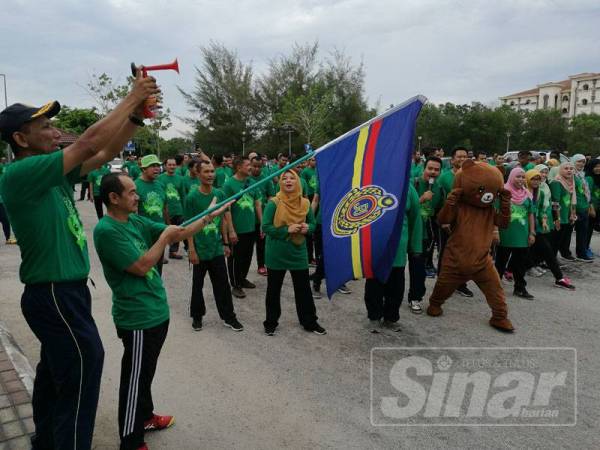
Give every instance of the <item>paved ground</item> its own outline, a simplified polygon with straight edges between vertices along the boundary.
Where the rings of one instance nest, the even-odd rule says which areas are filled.
[[[514,335],[501,334],[487,325],[489,311],[478,290],[474,299],[451,298],[445,307],[445,315],[440,318],[412,315],[404,304],[401,311],[402,332],[394,334],[370,334],[366,328],[361,282],[350,283],[354,294],[316,301],[320,321],[329,332],[325,337],[307,333],[297,325],[289,277],[284,286],[282,319],[278,335],[269,338],[262,333],[266,280],[252,271],[250,277],[259,287],[244,300],[235,300],[236,312],[247,330],[238,334],[223,326],[218,319],[210,290],[206,290],[208,312],[202,332],[193,332],[188,314],[188,300],[191,287],[191,273],[186,261],[176,261],[164,267],[164,277],[171,307],[171,327],[160,361],[154,386],[154,395],[157,412],[176,415],[176,424],[172,429],[148,436],[150,448],[171,449],[210,449],[349,448],[598,448],[600,396],[598,343],[600,262],[587,266],[571,265],[568,273],[579,288],[573,293],[553,288],[549,276],[530,280],[530,291],[537,296],[533,303],[508,296],[510,315],[517,329]],[[574,427],[452,427],[375,427],[370,422],[370,353],[372,348],[397,346],[492,347],[573,347],[577,349],[579,370],[578,421]],[[115,449],[118,441],[116,413],[121,347],[110,316],[111,297],[92,246],[91,251],[92,277],[97,287],[93,290],[94,312],[106,350],[106,357],[94,444],[96,449]],[[18,280],[18,247],[3,245],[0,249],[0,316],[35,368],[38,357],[39,345],[21,317],[19,302],[22,288]],[[79,204],[90,243],[92,228],[96,221],[91,203]],[[599,250],[600,240],[594,237],[594,250]]]

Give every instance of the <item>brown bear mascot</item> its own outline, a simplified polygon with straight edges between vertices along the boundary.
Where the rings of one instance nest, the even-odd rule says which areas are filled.
[[[514,328],[507,316],[507,307],[501,281],[491,258],[490,250],[494,237],[495,227],[506,228],[510,220],[510,192],[504,189],[502,175],[497,169],[485,163],[476,163],[471,160],[466,160],[456,175],[454,186],[438,216],[438,222],[443,227],[449,228],[450,236],[443,253],[441,271],[429,300],[428,315],[437,317],[443,313],[441,306],[453,293],[458,286],[472,279],[484,294],[492,312],[492,317],[489,322],[491,326],[505,332],[512,332]],[[497,196],[500,201],[499,213],[494,206]]]

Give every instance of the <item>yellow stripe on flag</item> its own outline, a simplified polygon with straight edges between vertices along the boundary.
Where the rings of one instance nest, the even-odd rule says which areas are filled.
[[[369,132],[369,127],[367,126],[360,129],[359,136],[358,136],[356,153],[354,163],[354,171],[352,179],[352,188],[361,188],[361,181],[364,155]],[[358,231],[351,235],[351,244],[352,262],[354,278],[363,278],[361,259],[360,242],[360,232]]]

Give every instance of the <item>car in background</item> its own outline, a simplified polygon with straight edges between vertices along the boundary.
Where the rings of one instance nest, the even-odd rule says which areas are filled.
[[[121,173],[123,169],[123,160],[118,158],[114,159],[108,163],[110,167],[111,173]]]
[[[519,151],[509,151],[503,155],[505,160],[505,163],[509,165],[518,161],[518,155]],[[546,162],[550,159],[550,155],[553,150],[541,150],[537,151],[531,151],[533,157],[537,157],[538,156],[542,156]],[[570,161],[570,158],[562,153],[560,153],[560,161],[561,163]]]

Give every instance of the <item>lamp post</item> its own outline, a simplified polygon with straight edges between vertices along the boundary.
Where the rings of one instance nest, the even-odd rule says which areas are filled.
[[[242,146],[243,144],[242,152],[242,156],[245,156],[245,149],[246,135],[246,131],[243,131],[242,134]]]
[[[510,131],[507,131],[506,134],[507,139],[506,148],[506,152],[510,151],[509,150],[510,138],[511,134]]]
[[[282,128],[288,133],[288,158],[291,158],[291,136],[293,131],[293,127],[291,125],[287,124]]]
[[[4,96],[5,108],[9,107],[8,106],[7,94],[6,81],[6,75],[0,73],[0,74],[3,78]],[[7,151],[8,157],[8,163],[12,162],[12,152],[9,147],[7,147],[8,149],[8,153]]]
[[[421,144],[422,136],[418,136],[418,148],[419,154],[421,149]]]

